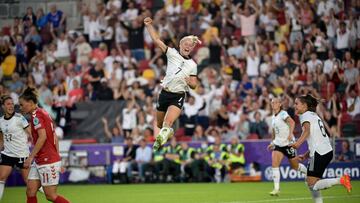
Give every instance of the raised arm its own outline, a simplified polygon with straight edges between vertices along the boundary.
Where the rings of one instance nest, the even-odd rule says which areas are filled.
[[[144,23],[154,43],[164,52],[166,52],[167,48],[167,47],[164,43],[160,38],[157,32],[153,26],[152,23],[152,19],[150,17],[146,17],[144,20]]]

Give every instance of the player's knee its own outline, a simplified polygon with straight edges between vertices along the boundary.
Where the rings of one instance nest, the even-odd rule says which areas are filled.
[[[31,197],[36,196],[37,192],[37,189],[35,188],[27,187],[26,191],[26,195],[29,197]]]
[[[54,193],[45,193],[46,199],[49,201],[54,202],[57,197],[58,196]]]

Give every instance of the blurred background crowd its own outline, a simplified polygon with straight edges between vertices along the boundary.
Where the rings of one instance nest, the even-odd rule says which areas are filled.
[[[40,94],[40,105],[50,113],[58,125],[57,134],[71,140],[71,130],[75,128],[71,115],[80,103],[102,101],[122,101],[126,104],[115,118],[94,118],[104,129],[104,142],[121,143],[130,138],[136,144],[152,142],[157,131],[156,124],[155,106],[158,94],[161,89],[160,83],[166,71],[166,57],[153,43],[143,24],[143,18],[150,16],[163,41],[170,47],[178,47],[179,40],[188,33],[199,36],[203,43],[195,49],[192,57],[198,65],[199,86],[188,94],[181,117],[177,123],[177,141],[228,142],[234,137],[240,140],[249,139],[265,139],[271,137],[271,114],[270,102],[272,97],[282,97],[282,107],[298,122],[293,108],[294,98],[298,95],[309,93],[322,100],[317,110],[325,122],[329,134],[333,137],[354,137],[360,134],[360,1],[354,0],[197,0],[105,0],[101,1],[79,1],[78,10],[81,14],[81,22],[77,29],[68,29],[66,12],[58,9],[56,3],[50,6],[49,12],[28,7],[22,16],[14,17],[12,25],[2,27],[0,34],[0,52],[1,74],[0,94],[9,94],[16,100],[26,87],[38,87]],[[299,135],[301,128],[298,124],[294,134]]]

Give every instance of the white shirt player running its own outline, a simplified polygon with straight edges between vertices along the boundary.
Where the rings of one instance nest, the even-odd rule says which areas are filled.
[[[277,114],[272,116],[272,127],[275,133],[275,138],[273,141],[274,144],[280,147],[289,146],[287,145],[291,144],[289,140],[288,139],[290,131],[290,127],[289,126],[286,122],[286,120],[289,116],[289,115],[286,111],[282,110]]]
[[[6,119],[3,115],[0,119],[0,130],[3,135],[4,143],[4,149],[1,153],[10,157],[14,157],[19,158],[28,157],[29,153],[29,148],[27,144],[28,142],[28,136],[25,130],[29,125],[29,124],[25,117],[19,113],[15,113],[10,119]]]
[[[187,59],[180,55],[180,54],[175,48],[167,47],[166,53],[167,59],[167,67],[166,74],[162,82],[162,85],[165,90],[168,91],[176,93],[181,92],[186,92],[189,90],[185,78],[191,76],[196,76],[197,74],[197,65],[191,58]]]
[[[305,122],[310,122],[310,134],[307,139],[307,141],[310,153],[310,157],[313,157],[315,153],[316,152],[321,155],[327,154],[329,152],[333,150],[328,136],[325,129],[322,119],[314,112],[308,111],[304,112],[301,116],[300,114],[300,121],[302,126]]]

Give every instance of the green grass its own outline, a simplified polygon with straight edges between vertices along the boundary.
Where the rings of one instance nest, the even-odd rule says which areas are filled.
[[[267,194],[272,190],[272,183],[250,183],[198,184],[143,184],[121,185],[60,185],[58,192],[74,203],[161,203],[230,203],[253,202],[313,202],[310,198],[310,194],[305,186],[304,182],[281,182],[281,193],[279,197],[271,197]],[[342,202],[351,203],[360,202],[360,181],[353,181],[353,191],[349,196],[341,185],[321,192],[324,198],[324,202],[331,202],[335,203]],[[21,203],[26,202],[25,191],[25,187],[9,187],[5,189],[2,203]],[[43,194],[38,193],[38,199],[39,203],[43,203],[47,202]]]

